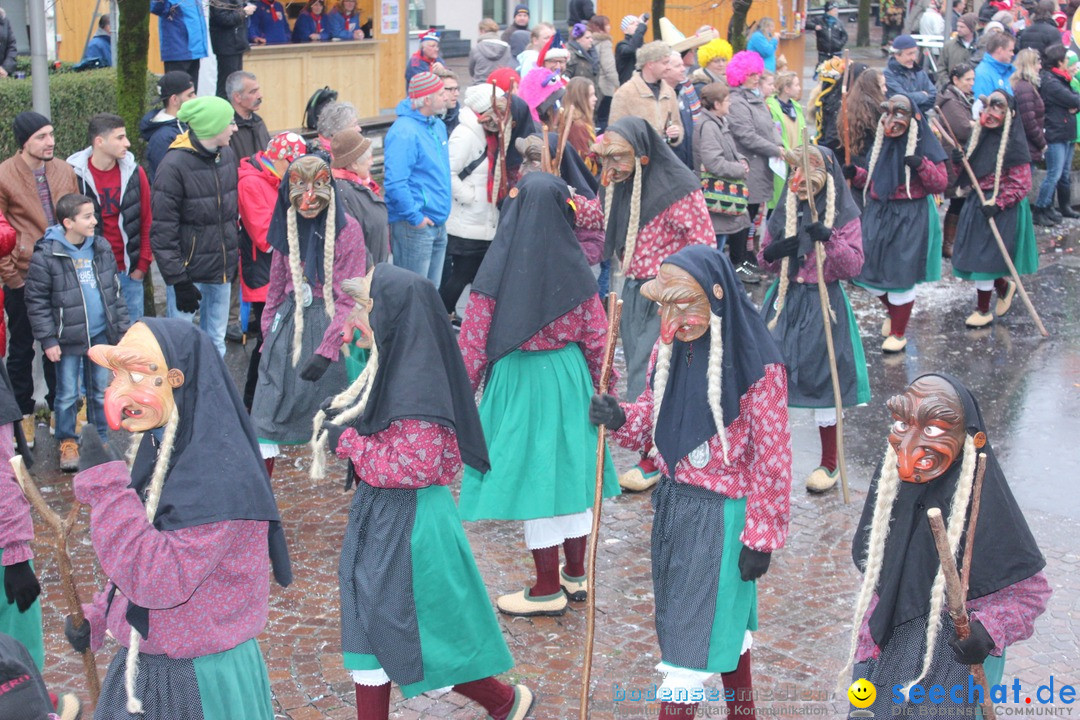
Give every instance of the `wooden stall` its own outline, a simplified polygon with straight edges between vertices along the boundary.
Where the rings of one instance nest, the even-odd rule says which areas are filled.
[[[793,32],[795,25],[795,12],[799,13],[804,23],[806,18],[807,0],[754,0],[748,15],[748,25],[763,17],[770,17],[776,20],[780,36],[778,52],[787,58],[788,69],[804,76],[805,35],[800,32]],[[691,35],[704,25],[716,27],[724,38],[732,15],[731,1],[725,0],[668,0],[666,7],[666,16],[684,35]],[[639,14],[650,10],[651,3],[640,0],[604,0],[598,9],[612,20],[612,33],[617,43],[623,36],[618,26],[622,17],[629,14]],[[650,19],[646,40],[653,40],[653,20]]]

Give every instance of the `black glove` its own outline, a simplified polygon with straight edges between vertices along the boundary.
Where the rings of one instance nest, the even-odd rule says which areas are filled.
[[[964,665],[975,665],[983,662],[995,645],[994,641],[981,623],[977,620],[971,620],[970,625],[970,635],[964,640],[959,639],[954,635],[949,644],[952,649],[957,662]]]
[[[340,441],[341,437],[348,426],[344,426],[329,422],[324,422],[323,428],[328,434],[328,447],[331,453],[335,454]]]
[[[913,155],[905,157],[904,162],[907,166],[913,170],[917,170],[921,165],[923,161],[923,157],[918,155]]]
[[[989,220],[997,216],[1002,210],[996,203],[983,204],[980,209],[985,218]]]
[[[950,155],[951,162],[956,166],[962,166],[964,155],[959,148],[954,148]]]
[[[819,221],[808,226],[807,231],[808,234],[813,241],[817,243],[827,243],[831,238],[832,228],[826,226]]]
[[[8,604],[15,604],[20,613],[26,612],[41,593],[40,585],[32,568],[29,561],[23,561],[5,567],[4,588]]]
[[[612,394],[596,394],[591,398],[589,410],[589,421],[595,425],[603,425],[608,429],[614,431],[619,429],[626,421],[626,417],[617,400]]]
[[[83,429],[80,447],[79,472],[119,459],[102,440],[93,424],[86,424]]]
[[[738,566],[742,580],[747,582],[759,579],[768,570],[771,558],[771,553],[759,551],[743,546],[739,557]]]
[[[843,177],[847,180],[853,180],[857,174],[857,170],[856,166],[852,165],[847,165],[842,168]]]
[[[797,236],[786,238],[773,242],[763,249],[763,256],[764,260],[770,263],[774,262],[784,257],[789,256],[794,257],[798,251],[799,244]]]
[[[91,627],[89,621],[85,619],[83,623],[77,628],[74,627],[71,615],[65,617],[64,633],[70,644],[76,653],[82,653],[89,648],[90,644]]]
[[[319,354],[314,354],[305,364],[300,372],[300,378],[306,381],[315,382],[319,380],[324,374],[331,364],[331,360]]]
[[[195,313],[199,308],[199,303],[202,298],[201,292],[197,288],[191,281],[183,281],[174,285],[175,300],[177,309],[186,313]]]

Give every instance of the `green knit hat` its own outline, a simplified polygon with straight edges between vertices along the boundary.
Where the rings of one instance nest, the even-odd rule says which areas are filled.
[[[229,102],[216,96],[205,96],[195,98],[186,102],[180,107],[177,117],[180,121],[186,123],[196,137],[207,139],[212,138],[224,131],[229,124],[234,121],[234,111]]]

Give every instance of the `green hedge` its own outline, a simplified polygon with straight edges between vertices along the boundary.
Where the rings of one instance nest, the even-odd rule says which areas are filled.
[[[74,73],[50,74],[51,117],[56,133],[56,157],[64,158],[86,146],[87,123],[90,117],[101,112],[116,112],[117,107],[115,87],[116,77],[113,68]],[[32,108],[31,93],[31,79],[18,80],[10,79],[0,82],[0,160],[10,157],[17,149],[12,130],[13,119],[18,113]],[[157,100],[156,76],[147,73],[147,108],[152,107]],[[126,128],[134,143],[138,135],[138,128]]]

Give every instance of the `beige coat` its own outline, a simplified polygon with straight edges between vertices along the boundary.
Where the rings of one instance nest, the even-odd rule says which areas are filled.
[[[639,72],[635,72],[629,81],[622,85],[614,94],[609,115],[609,127],[622,117],[635,116],[646,120],[658,133],[661,137],[665,137],[665,125],[669,122],[679,128],[679,133],[672,145],[680,145],[685,135],[682,125],[676,92],[665,82],[661,79],[659,97],[654,97],[653,93]]]
[[[47,220],[37,191],[33,173],[20,152],[0,164],[0,210],[16,231],[16,244],[12,253],[0,259],[0,279],[7,288],[19,288],[23,287],[35,243],[44,236]],[[49,187],[53,205],[64,195],[78,192],[76,177],[73,169],[61,159],[54,159],[45,163],[46,180]]]

